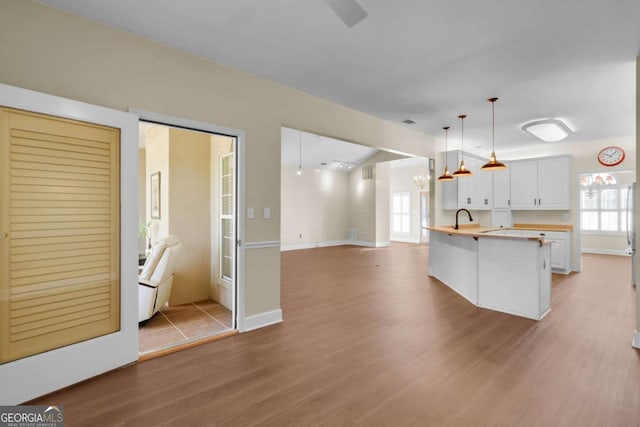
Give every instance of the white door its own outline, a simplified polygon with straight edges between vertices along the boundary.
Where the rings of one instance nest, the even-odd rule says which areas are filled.
[[[535,159],[529,161],[522,161],[512,162],[510,170],[511,184],[511,209],[538,209],[537,175],[538,171],[538,163]]]
[[[137,360],[137,287],[133,286],[137,281],[137,185],[133,185],[137,180],[137,117],[131,114],[0,84],[0,106],[110,127],[119,130],[120,138],[119,149],[120,174],[114,181],[120,182],[119,215],[119,260],[119,282],[111,292],[120,299],[114,313],[119,322],[112,322],[114,332],[107,331],[104,335],[92,338],[75,331],[81,337],[78,343],[61,340],[44,352],[29,344],[29,349],[9,348],[5,362],[0,365],[0,384],[7,385],[0,388],[0,404],[11,405],[20,403],[119,367]],[[10,223],[9,214],[0,218],[2,236],[6,236],[2,245],[4,255],[1,271],[10,271],[13,262],[18,269],[24,267],[18,258],[26,255],[17,255],[12,261],[13,247],[9,242],[21,237],[22,230],[43,230],[47,236],[58,234],[60,228],[51,219],[51,214],[57,218],[65,215],[66,206],[56,206],[49,212],[47,222],[33,216],[27,218],[34,223]],[[14,135],[11,130],[13,126],[4,124],[3,129],[7,141],[11,141],[11,154],[3,157],[5,173],[11,162],[25,163],[41,160],[46,167],[50,150],[34,145],[37,138],[27,136],[30,132],[37,135],[38,129]],[[70,175],[90,175],[77,159],[91,163],[99,163],[98,155],[88,153],[95,149],[88,147],[83,154],[82,146],[84,139],[66,139],[52,135],[51,140],[80,147],[57,163],[68,168],[67,172],[46,171],[51,179],[68,180]],[[17,181],[4,175],[1,191],[5,200],[18,200],[12,195],[27,191],[27,185],[48,185],[39,178],[26,175]],[[57,270],[55,257],[51,260],[35,262],[55,262],[44,269],[51,273],[48,281],[29,285],[38,297],[51,298],[45,295],[53,286],[72,286],[60,279],[67,274]],[[72,193],[80,194],[83,201],[92,200],[101,191],[95,179],[91,178],[84,186],[96,190],[86,191],[72,185],[52,188],[52,193],[64,194],[62,198],[56,196],[56,200],[69,199]],[[88,264],[75,264],[78,278],[101,275],[99,262],[87,250],[87,254],[77,256]],[[10,318],[9,311],[25,310],[13,304],[10,299],[3,301],[1,319]],[[66,314],[57,320],[75,328],[69,308],[61,308]],[[102,310],[94,307],[103,302],[87,302],[94,315],[91,320],[99,320]],[[23,285],[3,275],[2,289],[11,289],[15,285]],[[41,199],[30,197],[31,203],[42,204],[39,200],[52,200],[54,195],[43,193]],[[30,306],[30,316],[43,317],[47,313],[41,312]],[[55,327],[48,324],[42,334],[50,335]],[[83,226],[104,227],[101,221]],[[77,235],[83,230],[79,224],[72,232]],[[26,143],[14,144],[14,138],[22,138]],[[23,326],[22,319],[11,324]],[[49,254],[57,249],[45,247]],[[37,173],[31,168],[27,168],[29,173]],[[20,334],[22,330],[15,329],[15,333]],[[31,326],[40,327],[37,322]]]

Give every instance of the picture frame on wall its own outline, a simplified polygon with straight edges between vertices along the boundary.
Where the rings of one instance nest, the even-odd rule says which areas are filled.
[[[160,194],[161,176],[159,171],[150,175],[150,215],[152,219],[161,219],[161,204]]]

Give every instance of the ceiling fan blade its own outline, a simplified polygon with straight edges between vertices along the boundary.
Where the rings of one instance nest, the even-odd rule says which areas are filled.
[[[348,27],[352,27],[368,16],[368,13],[354,0],[325,0],[331,8],[343,21]]]

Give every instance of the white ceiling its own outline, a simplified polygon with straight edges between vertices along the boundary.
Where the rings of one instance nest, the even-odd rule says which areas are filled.
[[[635,135],[635,58],[640,52],[640,0],[497,0],[489,1],[459,0],[358,0],[369,16],[350,29],[334,13],[325,0],[135,0],[41,0],[47,3],[225,64],[233,66],[396,123],[410,117],[418,123],[414,127],[430,135],[442,136],[441,126],[450,125],[450,148],[457,148],[460,138],[458,114],[465,113],[465,149],[486,154],[490,138],[491,108],[485,99],[495,96],[501,98],[496,104],[496,149],[503,152],[542,144],[518,128],[522,123],[535,119],[551,117],[564,119],[576,132],[566,140],[572,142]]]
[[[298,130],[283,127],[281,131],[281,164],[288,166],[298,166],[300,161],[303,169],[322,169],[347,172],[378,152],[376,149]]]

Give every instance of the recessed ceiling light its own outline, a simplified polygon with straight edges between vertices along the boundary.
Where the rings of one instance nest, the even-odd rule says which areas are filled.
[[[542,119],[540,120],[535,120],[522,125],[522,130],[545,142],[557,142],[563,140],[574,132],[563,122],[557,119]]]
[[[417,123],[414,120],[410,119],[406,119],[402,121],[404,122],[402,123],[409,125],[413,125]]]
[[[322,166],[327,166],[327,163],[325,162],[323,162],[319,164]]]

